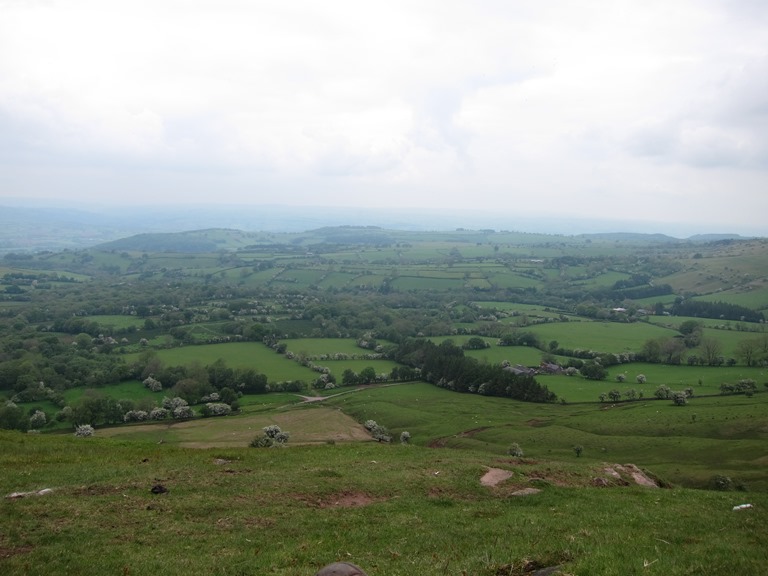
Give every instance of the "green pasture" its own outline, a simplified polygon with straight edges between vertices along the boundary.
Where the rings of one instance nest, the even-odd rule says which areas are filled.
[[[547,307],[540,305],[501,301],[475,301],[474,304],[481,309],[495,310],[507,312],[518,312],[522,314],[537,315],[558,315]]]
[[[652,309],[656,303],[661,303],[668,306],[674,303],[675,299],[678,297],[675,293],[670,294],[638,299],[633,299],[632,302],[641,308]]]
[[[323,289],[332,288],[340,289],[346,286],[352,282],[356,276],[355,274],[340,272],[329,272],[318,284],[318,286]]]
[[[622,394],[631,389],[642,392],[645,400],[654,398],[654,393],[659,386],[665,385],[674,390],[682,390],[691,387],[695,396],[704,395],[719,395],[721,383],[735,384],[741,379],[752,379],[758,384],[758,392],[768,393],[768,389],[762,385],[768,381],[768,369],[755,367],[749,368],[744,366],[722,367],[653,364],[643,363],[630,363],[608,367],[608,378],[601,381],[589,380],[580,376],[548,375],[537,376],[537,380],[545,385],[559,397],[569,402],[597,402],[601,393],[606,393],[614,389],[619,390]],[[647,378],[645,384],[639,384],[636,379],[641,374]],[[625,376],[625,381],[621,383],[615,380],[618,374]]]
[[[539,349],[523,346],[497,346],[498,339],[489,337],[480,338],[490,345],[490,347],[476,350],[464,350],[465,356],[474,358],[484,363],[495,364],[499,364],[507,359],[512,365],[519,364],[526,366],[538,366],[542,360],[543,352]],[[477,338],[477,336],[469,335],[452,335],[444,337],[433,337],[428,339],[438,345],[447,340],[458,346],[462,346],[472,338]]]
[[[587,286],[596,287],[612,287],[617,281],[629,278],[629,275],[625,273],[614,271],[609,271],[580,281],[576,284]]]
[[[402,291],[417,290],[424,290],[443,291],[459,289],[464,286],[464,282],[463,278],[450,278],[422,276],[401,276],[394,279],[390,284],[394,289]]]
[[[305,288],[310,285],[314,285],[318,283],[325,274],[325,270],[311,269],[290,269],[283,272],[279,278],[282,281],[291,282],[295,283],[297,287],[301,287]]]
[[[145,321],[143,318],[139,318],[135,316],[125,315],[94,315],[86,317],[89,320],[95,322],[106,329],[112,329],[143,328]]]
[[[540,341],[545,343],[556,340],[561,347],[573,349],[592,350],[603,352],[619,353],[627,351],[638,352],[645,341],[651,339],[675,336],[677,332],[644,322],[626,323],[591,321],[570,321],[535,325],[524,328],[538,335]]]
[[[705,328],[703,334],[704,338],[710,338],[718,340],[722,346],[722,355],[726,358],[737,358],[737,349],[740,342],[747,340],[760,340],[768,338],[768,334],[764,333],[746,332],[734,330],[726,330],[710,328]],[[689,354],[699,354],[698,348],[689,350]]]
[[[270,382],[301,380],[309,382],[314,380],[317,375],[312,370],[286,358],[260,343],[228,343],[224,344],[196,345],[161,350],[157,350],[157,358],[167,365],[171,366],[182,365],[211,365],[221,358],[229,368],[252,369],[267,376]],[[138,361],[141,354],[125,354],[126,362]]]
[[[748,289],[741,288],[723,291],[711,294],[695,297],[694,300],[699,300],[713,302],[718,301],[746,307],[758,311],[763,311],[768,310],[768,286],[763,286],[757,287],[748,287]]]
[[[521,275],[510,272],[503,273],[493,273],[488,275],[488,281],[493,285],[499,288],[532,288],[540,285],[540,280],[526,276]]]
[[[357,276],[352,280],[351,285],[353,286],[369,288],[379,288],[384,282],[387,276],[375,274],[363,274],[358,276]]]
[[[692,317],[680,316],[649,315],[645,319],[650,323],[675,330],[679,328],[681,324],[687,321],[694,321],[699,323],[706,328],[713,328],[725,325],[731,325],[731,321],[725,321],[718,319],[713,319]]]
[[[358,374],[367,367],[371,367],[375,369],[376,374],[390,374],[392,369],[400,366],[396,362],[389,360],[371,360],[360,359],[356,360],[334,360],[320,361],[319,364],[328,367],[336,378],[340,385],[342,375],[345,370],[349,369]]]
[[[138,401],[145,398],[150,398],[156,403],[163,399],[164,392],[152,392],[147,388],[139,380],[130,380],[112,384],[98,388],[93,388],[77,387],[66,390],[63,395],[68,405],[72,405],[84,395],[90,393],[102,394],[117,400],[127,400]]]
[[[285,339],[280,341],[287,345],[287,349],[297,355],[303,355],[316,356],[326,354],[342,353],[352,355],[360,355],[374,353],[374,351],[361,348],[357,346],[355,339],[313,338],[298,338],[294,339]]]

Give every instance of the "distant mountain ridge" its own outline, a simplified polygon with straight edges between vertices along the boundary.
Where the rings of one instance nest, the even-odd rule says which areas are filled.
[[[515,231],[526,234],[573,237],[579,229],[597,231],[579,235],[586,240],[653,243],[690,241],[697,242],[736,240],[748,238],[737,234],[700,234],[682,239],[658,233],[596,232],[614,226],[627,229],[643,225],[618,222],[575,220],[567,222],[546,218],[522,217],[467,211],[462,212],[436,209],[429,212],[397,209],[362,210],[358,208],[266,206],[173,206],[71,207],[60,201],[61,206],[0,206],[0,252],[83,249],[143,234],[189,234],[196,231],[218,229],[242,230],[262,233],[305,233],[324,238],[330,243],[358,242],[362,244],[381,244],[391,240],[391,232],[448,231],[459,233],[474,231],[481,237],[493,231]],[[198,249],[220,249],[222,245],[200,237]],[[135,240],[134,245],[150,245],[152,239],[170,243],[170,238],[146,236],[141,240]],[[574,231],[564,235],[557,230]]]
[[[268,246],[287,245],[293,250],[306,250],[337,245],[388,246],[401,242],[422,241],[428,237],[436,241],[447,241],[469,243],[504,243],[515,242],[523,244],[555,243],[560,241],[583,242],[620,243],[639,246],[734,241],[748,239],[737,235],[698,235],[693,239],[680,239],[661,234],[617,233],[584,234],[571,236],[537,234],[513,232],[499,232],[491,230],[458,230],[445,232],[427,231],[394,230],[371,226],[345,226],[328,226],[303,232],[286,232],[280,233],[256,232],[219,228],[160,233],[143,233],[99,244],[92,248],[99,250],[157,252],[198,253],[252,249]]]

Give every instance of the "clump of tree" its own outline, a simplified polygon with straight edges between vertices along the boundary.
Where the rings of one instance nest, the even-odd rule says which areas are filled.
[[[467,342],[462,345],[462,348],[466,350],[478,350],[488,348],[490,347],[490,344],[482,338],[478,337],[471,337]]]
[[[603,380],[607,378],[608,372],[606,368],[598,362],[593,361],[585,363],[581,368],[580,372],[583,377],[590,380]]]
[[[558,398],[544,386],[538,383],[531,374],[516,374],[500,365],[484,364],[473,358],[466,357],[462,348],[455,346],[449,339],[438,345],[428,340],[418,339],[406,339],[392,353],[393,360],[419,370],[422,378],[430,383],[453,391],[514,398],[519,400],[537,402],[554,402]]]

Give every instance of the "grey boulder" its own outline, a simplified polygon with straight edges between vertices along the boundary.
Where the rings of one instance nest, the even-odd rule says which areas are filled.
[[[315,576],[367,576],[365,572],[359,567],[353,564],[345,562],[336,562],[338,563],[333,563],[326,566],[317,572]]]

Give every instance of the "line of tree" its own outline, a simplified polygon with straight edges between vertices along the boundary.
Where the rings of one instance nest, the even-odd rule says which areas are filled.
[[[671,309],[671,314],[679,316],[686,316],[752,322],[761,322],[765,320],[763,313],[755,311],[749,308],[742,306],[719,301],[711,302],[701,301],[686,299],[680,299],[674,303]]]

